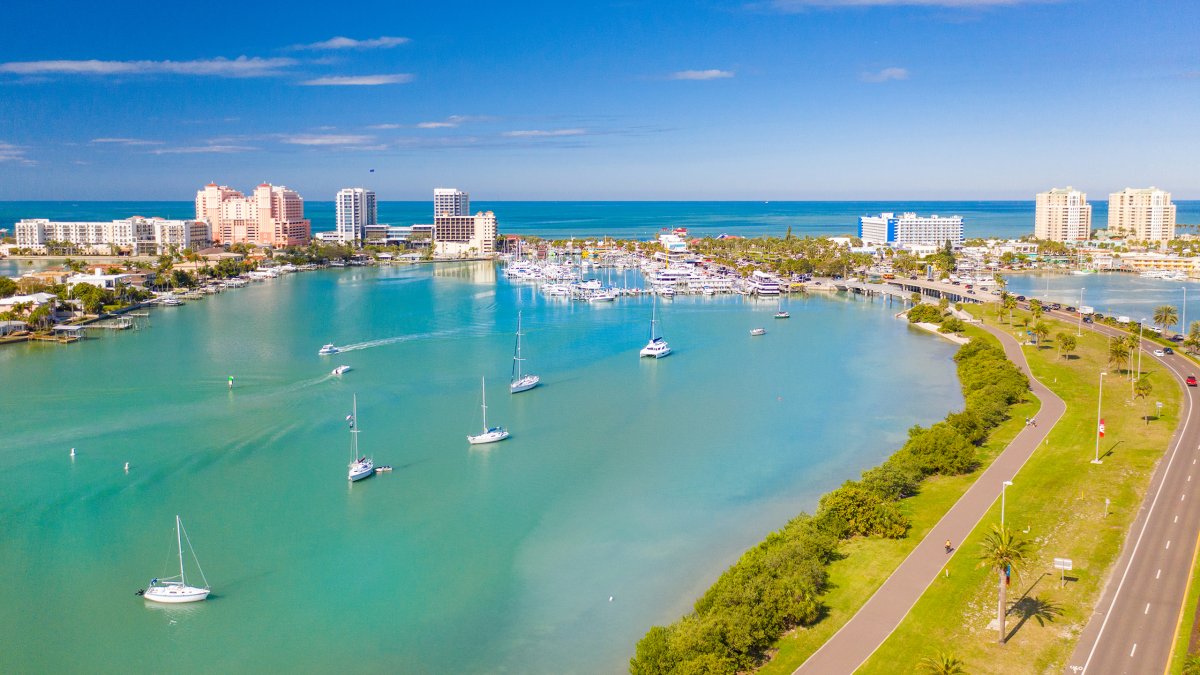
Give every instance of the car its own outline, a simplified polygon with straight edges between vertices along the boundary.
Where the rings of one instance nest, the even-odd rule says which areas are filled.
[[[1179,343],[1184,341],[1185,337],[1180,334],[1176,334],[1169,337],[1168,339],[1173,342]]]
[[[1095,319],[1102,320],[1106,317],[1104,315],[1100,313],[1094,313],[1093,315]]]
[[[1016,300],[1022,302],[1026,300],[1026,297],[1022,295],[1018,295],[1017,297],[1016,295]]]
[[[1072,306],[1068,306],[1064,308],[1064,311],[1068,313],[1074,313],[1076,312],[1076,308]]]
[[[1166,355],[1164,350],[1160,349],[1156,349],[1153,351],[1153,355],[1157,357],[1162,357]]]
[[[1174,350],[1170,347],[1164,347],[1162,351],[1164,352],[1164,355],[1172,355],[1174,354]]]
[[[1189,375],[1186,379],[1187,386],[1192,387],[1197,387],[1197,378],[1193,375]]]
[[[958,281],[952,281],[951,284],[955,286],[961,285],[960,284],[960,282]]]
[[[1054,310],[1061,310],[1063,306],[1059,303],[1054,303],[1052,304],[1051,305],[1051,309]]]
[[[1093,320],[1091,316],[1089,316],[1085,315],[1082,320],[1084,324],[1085,323],[1092,324]]]
[[[972,290],[968,290],[967,289],[966,294],[974,295],[976,291]]]

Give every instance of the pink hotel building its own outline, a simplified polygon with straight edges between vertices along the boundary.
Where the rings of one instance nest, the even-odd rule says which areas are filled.
[[[311,234],[310,221],[304,218],[304,201],[296,192],[285,187],[264,183],[257,186],[249,198],[235,189],[210,183],[196,194],[196,219],[210,223],[214,244],[232,244],[241,243],[267,245],[275,247],[308,245]]]

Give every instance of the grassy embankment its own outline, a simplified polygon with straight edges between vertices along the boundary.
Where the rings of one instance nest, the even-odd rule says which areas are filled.
[[[969,673],[1001,673],[1062,671],[1089,616],[1148,487],[1149,477],[1177,425],[1181,396],[1177,384],[1151,359],[1143,359],[1143,371],[1155,387],[1148,400],[1131,402],[1131,386],[1125,369],[1108,366],[1107,338],[1085,331],[1071,360],[1061,357],[1052,337],[1061,332],[1074,333],[1075,326],[1049,319],[1051,338],[1043,347],[1028,346],[1024,349],[1034,375],[1067,402],[1067,411],[1045,442],[1018,474],[1007,494],[1007,524],[1032,542],[1030,559],[1009,588],[1008,644],[998,645],[994,626],[996,591],[995,574],[977,567],[979,543],[999,517],[999,504],[994,505],[946,567],[950,575],[937,578],[897,629],[858,672],[889,673],[911,669],[924,657],[943,650],[964,660]],[[1101,371],[1108,371],[1103,383],[1106,436],[1101,442],[1102,465],[1091,464],[1095,446],[1096,405]],[[1074,565],[1064,588],[1051,564],[1054,557],[1072,558]],[[1142,417],[1153,410],[1155,400],[1164,402],[1161,418],[1146,422]],[[984,318],[991,323],[998,321],[991,306]],[[1016,312],[1017,320],[1028,313]]]
[[[1010,419],[994,429],[979,450],[980,466],[972,473],[955,476],[932,476],[922,483],[919,493],[900,502],[900,509],[911,521],[912,527],[905,538],[895,539],[876,537],[857,538],[843,544],[839,552],[843,556],[829,565],[829,590],[822,599],[828,613],[815,626],[795,629],[776,642],[776,655],[758,671],[768,675],[790,674],[850,619],[999,454],[1024,427],[1024,420],[1035,415],[1041,404],[1029,394],[1027,400],[1012,406]],[[964,333],[973,339],[982,339],[1000,345],[994,336],[976,327],[969,327]]]

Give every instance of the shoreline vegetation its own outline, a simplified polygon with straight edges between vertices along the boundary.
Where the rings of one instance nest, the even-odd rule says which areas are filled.
[[[982,462],[980,447],[1026,398],[1029,383],[1017,367],[1008,361],[995,339],[982,334],[959,348],[954,357],[965,402],[963,411],[949,413],[944,420],[928,427],[912,426],[907,443],[884,462],[822,497],[814,515],[802,513],[742,556],[695,603],[693,611],[668,626],[653,626],[638,643],[628,668],[633,675],[681,675],[687,673],[736,673],[758,668],[768,660],[777,641],[788,630],[817,626],[829,618],[830,566],[850,556],[856,542],[903,539],[915,525],[904,509],[905,501],[921,493],[923,487],[936,478],[959,476],[975,471]]]

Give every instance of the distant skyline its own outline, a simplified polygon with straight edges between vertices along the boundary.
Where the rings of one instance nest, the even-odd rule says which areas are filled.
[[[82,5],[53,0],[9,6],[0,33],[0,200],[189,199],[210,180],[246,191],[263,180],[292,187],[310,201],[329,201],[340,187],[368,186],[384,201],[429,199],[434,187],[460,187],[479,200],[856,200],[1031,199],[1038,190],[1073,185],[1096,202],[1125,187],[1158,186],[1181,200],[1200,198],[1200,54],[1193,44],[1200,6],[1181,0],[1134,4],[1108,0],[782,0],[677,3],[397,3],[261,3],[246,11],[116,2]]]

